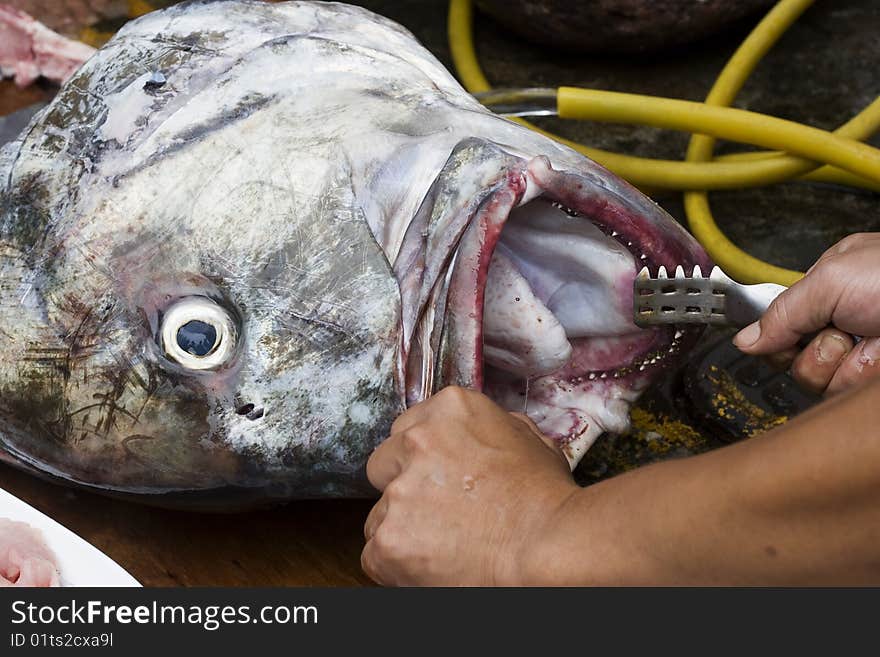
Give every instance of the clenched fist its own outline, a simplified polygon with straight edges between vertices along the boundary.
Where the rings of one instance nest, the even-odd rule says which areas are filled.
[[[383,493],[366,521],[362,564],[365,572],[377,582],[388,585],[496,585],[521,583],[534,546],[544,527],[577,489],[564,456],[550,439],[545,438],[527,417],[507,412],[480,393],[450,386],[404,413],[393,423],[391,436],[377,448],[366,466],[370,482]]]

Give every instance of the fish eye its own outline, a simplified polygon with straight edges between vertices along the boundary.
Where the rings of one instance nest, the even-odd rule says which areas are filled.
[[[162,349],[168,358],[186,368],[194,370],[204,370],[215,369],[226,363],[233,355],[237,334],[234,321],[228,312],[218,304],[205,297],[189,297],[176,302],[164,312],[160,332]]]
[[[204,357],[210,354],[214,349],[217,343],[217,330],[213,325],[199,320],[192,320],[181,326],[177,331],[176,338],[177,346],[184,351],[192,355],[199,357]]]

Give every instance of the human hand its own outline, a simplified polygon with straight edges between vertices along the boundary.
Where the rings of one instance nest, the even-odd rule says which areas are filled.
[[[365,526],[366,544],[361,557],[364,571],[377,582],[388,585],[508,585],[521,583],[530,547],[539,539],[543,528],[578,488],[560,449],[525,416],[509,413],[480,393],[451,386],[405,412],[392,425],[391,436],[376,449],[366,466],[370,482],[384,494],[369,514]]]
[[[880,233],[862,233],[848,236],[826,251],[801,280],[777,297],[760,320],[745,328],[734,337],[734,344],[748,354],[787,354],[792,358],[792,376],[804,387],[819,393],[835,394],[880,374],[880,276]],[[800,339],[822,329],[798,355],[792,350]],[[864,336],[857,344],[851,335]]]

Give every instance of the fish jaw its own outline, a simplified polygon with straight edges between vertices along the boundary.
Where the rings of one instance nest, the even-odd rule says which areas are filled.
[[[640,384],[620,368],[674,340],[668,332],[640,332],[619,322],[641,252],[658,264],[704,264],[704,256],[680,227],[635,190],[576,153],[484,110],[406,31],[361,9],[332,4],[229,2],[183,4],[130,23],[79,70],[20,139],[0,150],[3,233],[0,237],[0,306],[16,309],[0,316],[0,447],[21,466],[90,488],[164,504],[179,494],[182,505],[199,506],[209,498],[226,509],[280,499],[373,494],[362,467],[400,412],[447,384],[480,387],[510,410],[526,410],[576,458],[592,431],[617,428]],[[237,327],[236,355],[222,371],[186,371],[165,358],[157,336],[164,311],[193,296],[225,308]],[[572,280],[596,281],[593,298],[556,290],[532,248],[548,232],[553,250],[568,226],[590,226],[568,236],[593,254]],[[551,325],[538,340],[508,328],[523,314],[504,295],[528,293],[531,311]],[[616,308],[605,324],[577,324],[580,311],[594,307]],[[559,391],[602,366],[607,385]],[[606,232],[616,228],[632,236],[637,254]],[[150,82],[158,71],[167,82],[158,88]]]
[[[697,327],[639,329],[632,322],[633,282],[640,267],[710,266],[707,254],[678,224],[639,192],[585,159],[583,167],[556,169],[546,156],[523,157],[485,140],[467,139],[455,148],[405,235],[394,269],[402,290],[402,323],[400,369],[408,405],[417,403],[448,384],[482,390],[508,410],[527,413],[545,433],[559,442],[573,468],[600,433],[626,431],[630,403],[700,335]]]

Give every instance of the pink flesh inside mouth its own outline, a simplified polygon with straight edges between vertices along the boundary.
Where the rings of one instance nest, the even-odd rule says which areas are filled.
[[[422,369],[419,380],[432,379],[435,389],[451,383],[480,389],[509,411],[526,413],[546,435],[558,440],[573,467],[602,432],[620,433],[628,427],[630,404],[696,335],[695,331],[669,327],[647,330],[636,327],[632,320],[632,283],[642,266],[708,265],[705,255],[670,227],[641,214],[632,204],[583,175],[554,171],[545,158],[534,158],[519,172],[508,172],[507,181],[482,203],[460,240],[447,275],[448,292],[440,312],[445,312],[443,336],[454,348],[424,350],[422,360],[436,358],[438,365]],[[407,367],[407,385],[413,396],[412,369]],[[438,320],[422,317],[420,328]]]

